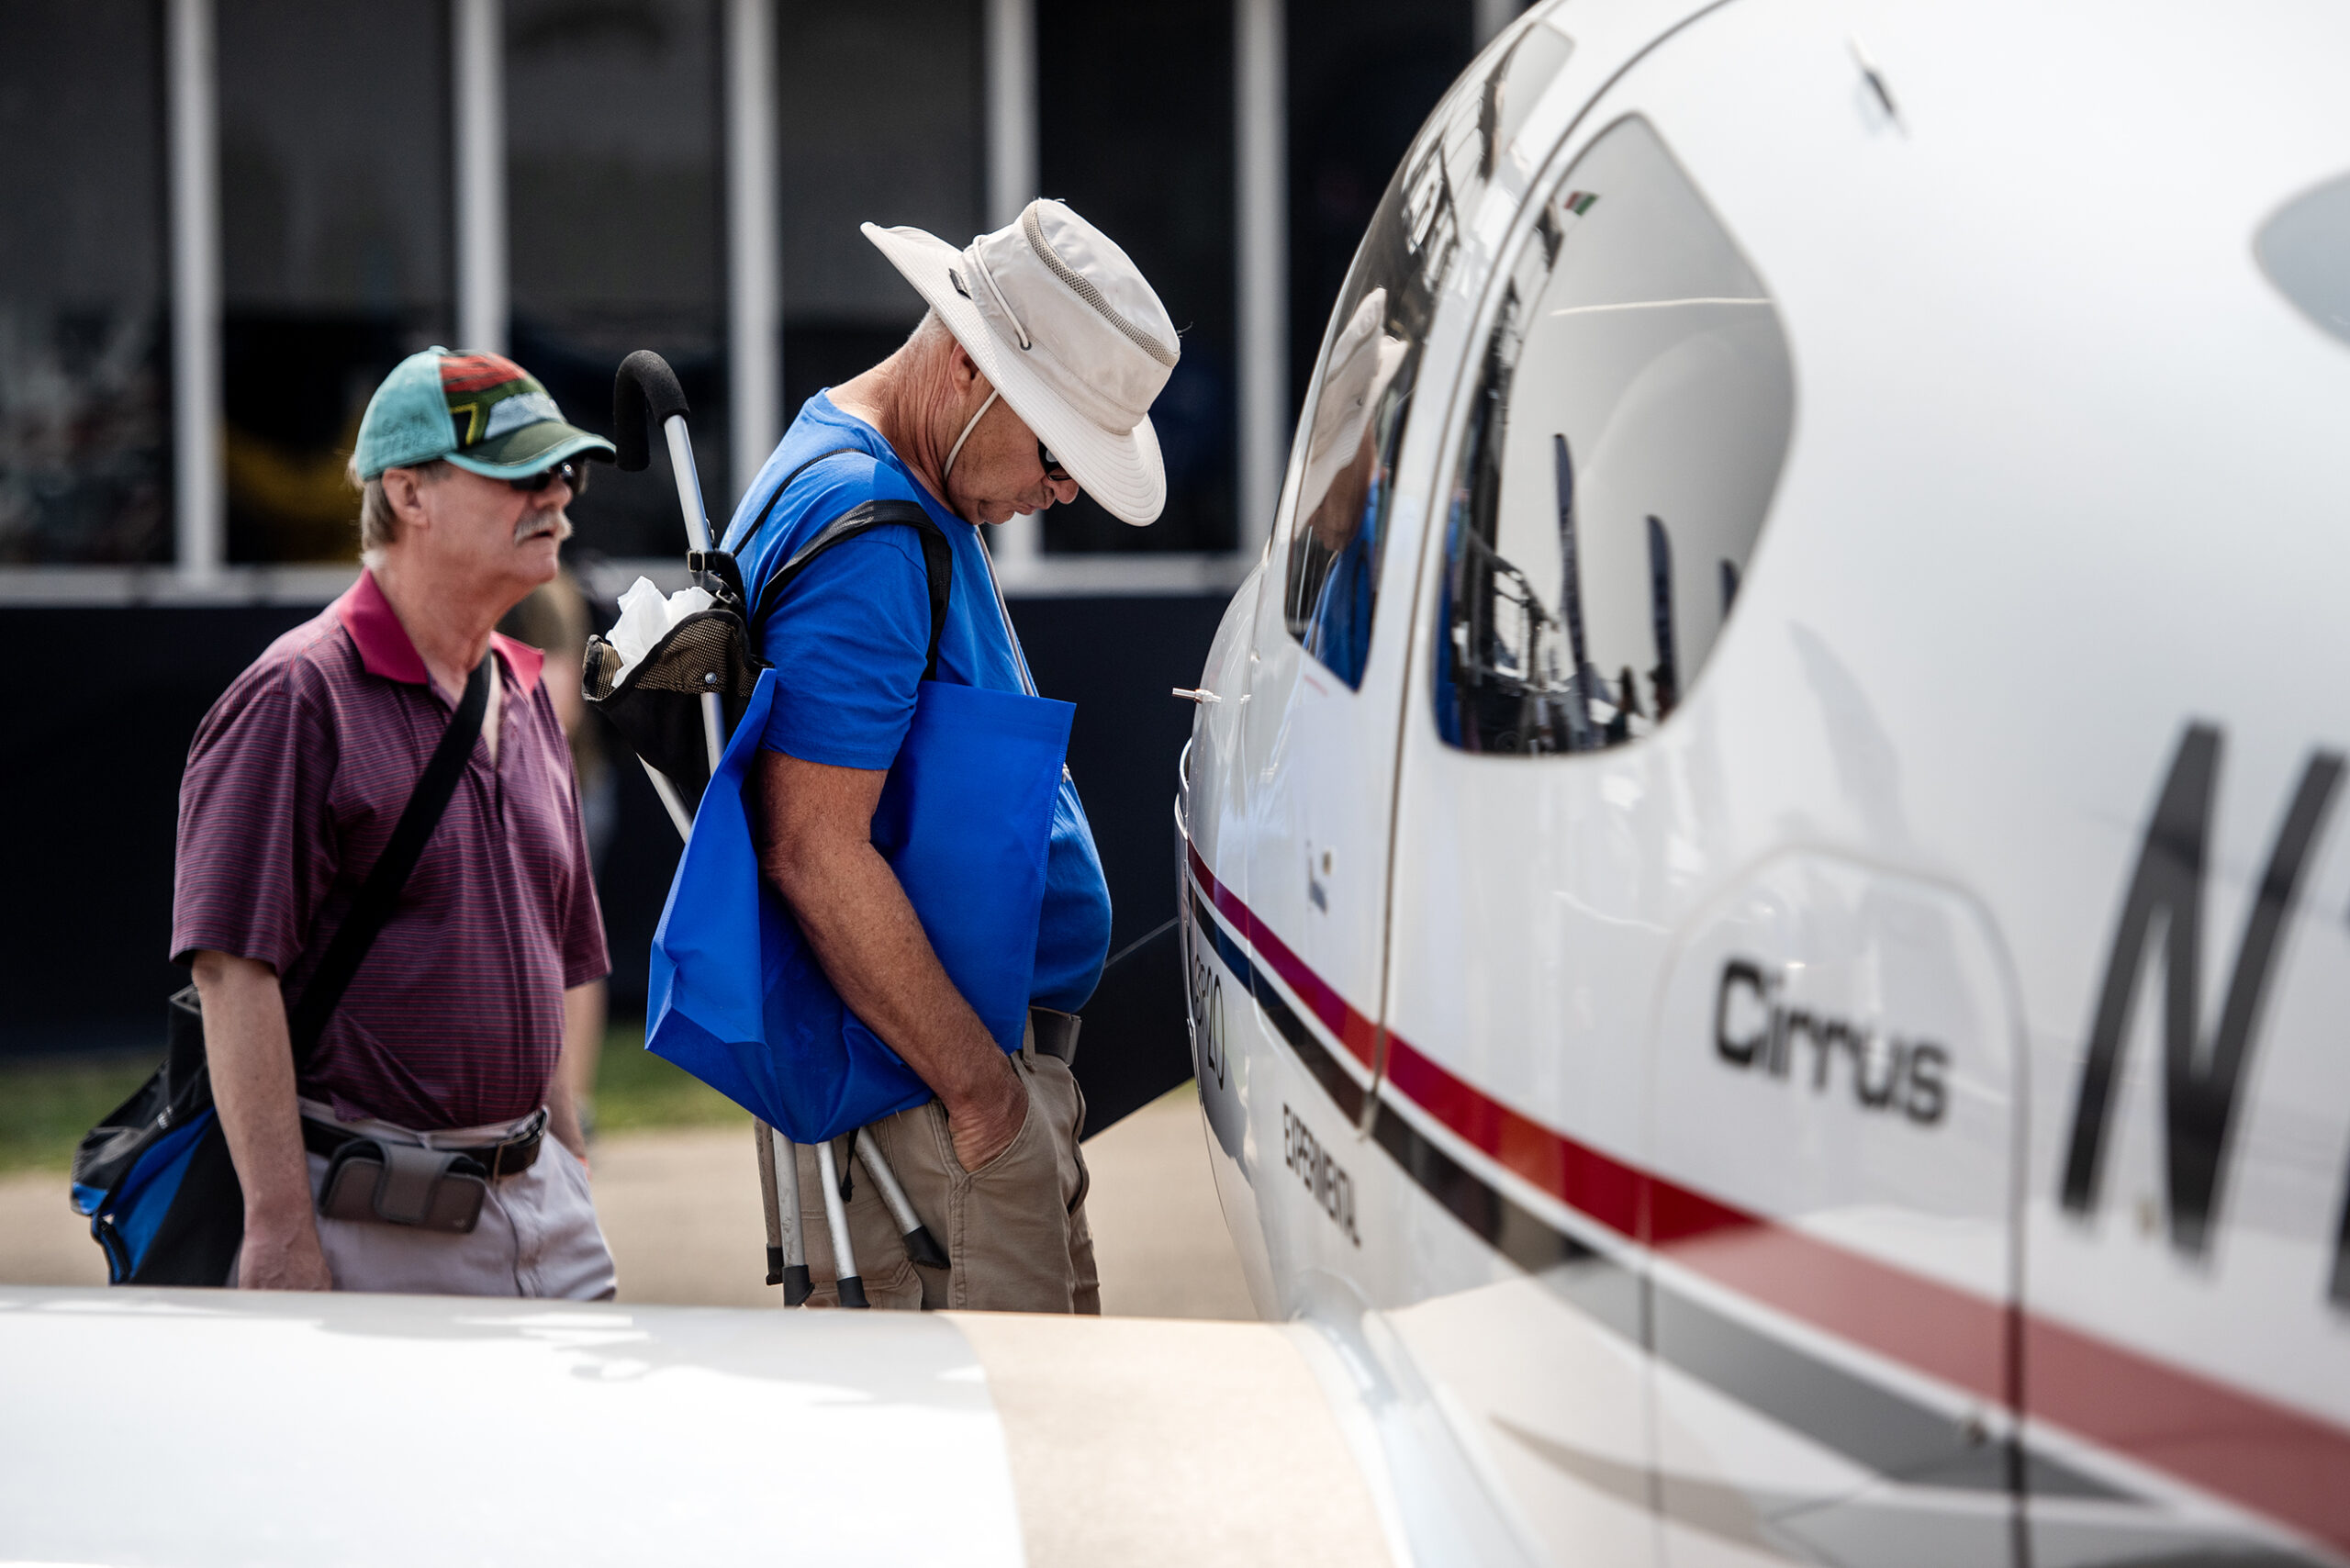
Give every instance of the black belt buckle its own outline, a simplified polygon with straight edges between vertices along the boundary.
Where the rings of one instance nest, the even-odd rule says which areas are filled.
[[[509,1150],[533,1149],[543,1140],[551,1114],[543,1105],[534,1115],[528,1128],[520,1134],[513,1135],[488,1148],[467,1151],[476,1159],[483,1160],[487,1166],[489,1181],[496,1182],[505,1174],[504,1163]],[[516,1167],[516,1173],[528,1168],[529,1161]]]

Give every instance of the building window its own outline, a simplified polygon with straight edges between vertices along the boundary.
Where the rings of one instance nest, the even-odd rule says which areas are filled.
[[[136,0],[11,0],[0,8],[0,563],[151,563],[170,559],[168,340],[161,26],[157,6]]]
[[[1528,755],[1601,748],[1639,737],[1667,720],[1691,689],[1729,615],[1783,465],[1793,420],[1793,374],[1777,311],[1759,278],[1646,121],[1633,117],[1606,130],[1560,179],[1506,268],[1464,419],[1447,525],[1443,633],[1437,645],[1436,716],[1443,738],[1464,750]]]
[[[220,0],[217,10],[220,139],[223,423],[229,559],[248,562],[351,560],[355,554],[357,498],[344,473],[368,396],[399,358],[447,336],[452,303],[447,20],[438,0],[385,0],[357,8],[321,6],[304,0]]]
[[[853,377],[894,353],[923,312],[922,297],[860,233],[860,223],[921,228],[960,248],[982,230],[985,145],[981,71],[981,8],[976,0],[867,0],[855,6],[794,7],[784,13],[778,88],[787,420],[814,392]],[[877,112],[871,66],[886,60],[890,80],[886,112]]]
[[[690,425],[706,510],[720,520],[731,513],[722,177],[722,115],[717,6],[709,0],[509,0],[507,8],[507,118],[512,356],[543,381],[574,423],[609,434],[614,370],[629,352],[648,347],[663,354],[677,373],[693,411]],[[647,471],[626,475],[603,467],[572,514],[582,546],[612,556],[676,555],[687,543],[666,462],[658,455]]]
[[[1226,0],[1173,0],[1156,6],[1102,5],[1088,0],[1038,0],[1035,8],[1042,193],[1065,200],[1127,252],[1155,288],[1181,335],[1181,360],[1150,412],[1167,468],[1168,499],[1161,517],[1147,529],[1124,525],[1088,498],[1043,513],[1042,538],[1046,554],[1230,551],[1237,543],[1233,7]]]

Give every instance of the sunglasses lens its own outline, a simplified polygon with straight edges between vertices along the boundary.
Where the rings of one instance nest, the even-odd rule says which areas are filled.
[[[587,485],[586,464],[567,461],[533,475],[506,481],[514,490],[533,494],[542,493],[559,478],[569,486],[575,498],[584,494]]]

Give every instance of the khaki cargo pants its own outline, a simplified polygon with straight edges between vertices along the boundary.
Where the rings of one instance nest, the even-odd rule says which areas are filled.
[[[955,1157],[944,1107],[934,1100],[872,1125],[863,1136],[878,1140],[918,1217],[950,1255],[949,1270],[916,1266],[861,1159],[844,1168],[852,1190],[845,1207],[857,1271],[871,1306],[906,1310],[940,1308],[1100,1314],[1100,1296],[1091,1240],[1082,1208],[1089,1179],[1079,1146],[1084,1117],[1083,1097],[1067,1063],[1025,1047],[1012,1058],[1028,1091],[1027,1116],[1011,1145],[979,1170],[968,1173]],[[815,1288],[809,1305],[837,1306],[837,1277],[813,1151],[804,1147],[798,1152],[802,1233]],[[846,1139],[834,1144],[835,1170],[842,1170]]]

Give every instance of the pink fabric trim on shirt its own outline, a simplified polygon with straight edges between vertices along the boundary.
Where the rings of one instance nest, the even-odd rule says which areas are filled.
[[[333,609],[358,649],[364,667],[372,674],[403,683],[431,685],[428,667],[369,568],[363,570],[353,586],[336,600]],[[524,698],[534,691],[543,666],[543,653],[493,632],[490,643],[502,655]]]
[[[370,570],[364,568],[354,585],[335,601],[336,615],[352,637],[365,669],[371,674],[408,684],[431,685],[428,668]]]
[[[491,644],[500,651],[515,678],[521,696],[528,698],[533,691],[541,675],[544,658],[543,653],[499,633],[492,633]]]

